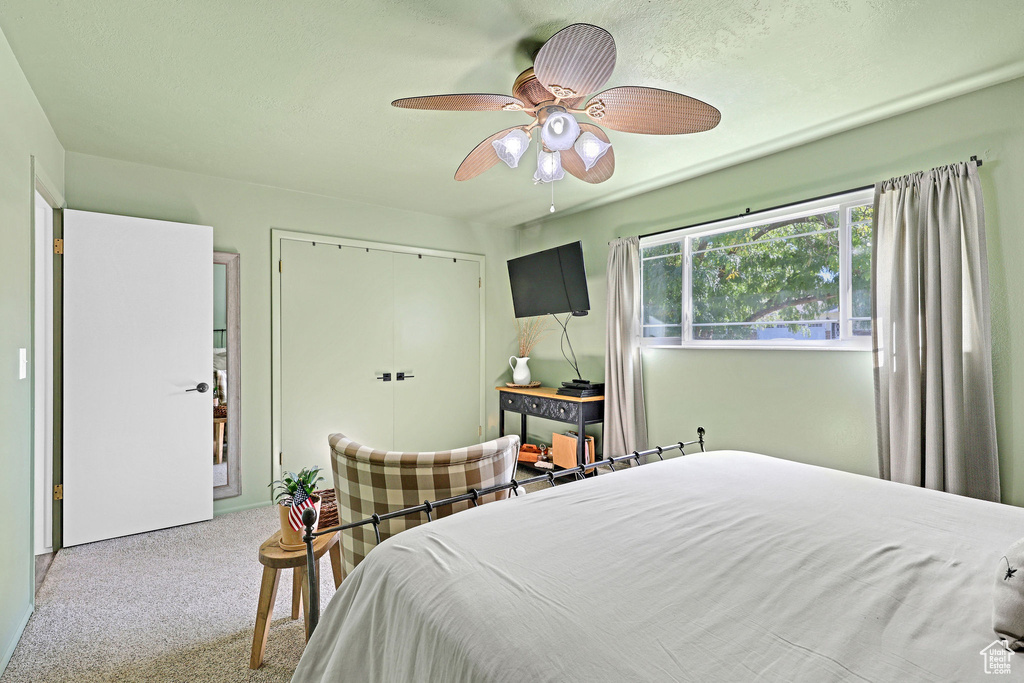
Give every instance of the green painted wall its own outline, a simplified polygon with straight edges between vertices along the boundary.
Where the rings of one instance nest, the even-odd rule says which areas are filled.
[[[7,663],[33,604],[32,487],[32,380],[18,380],[18,348],[32,349],[33,202],[34,198],[33,157],[39,173],[48,179],[56,192],[63,192],[64,152],[7,43],[0,32],[0,211],[0,477],[4,491],[0,499],[0,571],[0,673]]]
[[[607,242],[612,238],[715,219],[863,185],[981,154],[984,164],[980,171],[986,206],[989,244],[996,407],[1004,501],[1024,506],[1024,436],[1016,433],[1024,397],[1024,289],[1017,280],[1020,264],[1024,262],[1024,125],[1024,80],[1019,79],[724,170],[584,212],[523,226],[523,253],[583,238],[594,313],[573,323],[573,340],[591,379],[602,377]],[[665,349],[644,352],[644,371],[650,436],[653,444],[689,438],[697,424],[707,426],[711,447],[751,450],[861,473],[877,474],[870,352],[698,350]],[[568,377],[568,366],[561,360],[554,336],[534,351],[536,377],[550,383]],[[639,160],[619,159],[617,173],[624,173]],[[537,424],[536,437],[549,440],[548,425]]]
[[[67,156],[67,203],[71,208],[213,225],[215,250],[240,253],[242,378],[242,496],[215,501],[215,513],[268,503],[271,466],[271,228],[332,235],[390,243],[484,254],[487,259],[487,369],[484,379],[490,386],[502,379],[505,360],[514,350],[513,316],[504,261],[518,249],[518,233],[512,229],[494,229],[440,217],[101,158],[71,152]],[[488,435],[497,435],[497,392],[488,392]]]
[[[0,232],[0,436],[0,466],[8,492],[1,500],[0,544],[15,550],[0,557],[0,654],[9,653],[31,606],[31,383],[17,380],[17,347],[31,348],[31,262],[32,154],[61,191],[66,168],[68,205],[76,208],[214,225],[216,249],[241,252],[243,379],[243,496],[216,502],[218,512],[266,503],[270,470],[270,227],[485,254],[488,258],[486,381],[495,384],[508,378],[506,359],[514,350],[511,304],[504,262],[509,256],[583,238],[594,312],[570,327],[585,376],[599,380],[603,376],[604,276],[607,241],[613,237],[712,219],[860,185],[978,154],[986,160],[981,172],[989,224],[997,414],[1005,501],[1024,506],[1024,439],[1016,436],[1015,404],[1024,406],[1024,323],[1018,314],[1024,300],[1013,266],[1024,261],[1024,209],[1019,198],[1024,182],[1024,80],[1014,81],[610,205],[513,230],[494,229],[445,218],[72,153],[65,155],[4,39],[0,41]],[[876,472],[870,355],[862,352],[681,350],[648,350],[644,365],[652,442],[689,438],[697,424],[705,425],[714,448],[743,448],[869,474]],[[549,383],[570,377],[553,334],[534,352],[533,374]],[[496,434],[496,396],[488,395],[488,436]],[[556,424],[535,422],[531,432],[546,442]],[[642,161],[621,159],[619,173]]]

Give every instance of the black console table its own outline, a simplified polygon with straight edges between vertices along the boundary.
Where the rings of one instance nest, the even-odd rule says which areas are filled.
[[[554,387],[519,388],[505,387],[495,387],[499,392],[499,436],[505,436],[505,411],[521,413],[521,435],[522,443],[526,443],[527,433],[527,415],[576,425],[577,430],[577,465],[584,465],[586,442],[585,425],[603,423],[604,396],[586,397],[582,398],[569,396],[558,395]]]

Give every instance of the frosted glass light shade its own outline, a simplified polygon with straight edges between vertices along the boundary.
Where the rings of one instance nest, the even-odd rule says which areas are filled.
[[[492,141],[492,145],[499,158],[511,168],[516,168],[520,159],[529,146],[530,138],[522,129],[515,129],[500,139]]]
[[[585,170],[588,171],[598,162],[611,147],[611,144],[602,140],[592,132],[587,131],[580,135],[574,145],[574,149],[582,160],[585,166]]]
[[[540,151],[538,157],[538,162],[537,169],[534,175],[534,182],[549,183],[564,178],[564,171],[561,163],[559,151],[551,152]]]
[[[542,141],[548,149],[559,151],[571,149],[580,132],[579,124],[573,116],[564,112],[554,112],[548,116],[541,130]]]

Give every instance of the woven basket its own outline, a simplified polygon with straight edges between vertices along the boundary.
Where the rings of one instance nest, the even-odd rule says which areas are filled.
[[[219,405],[214,407],[214,418],[227,418],[227,405]]]
[[[327,529],[338,525],[339,521],[337,508],[336,493],[334,488],[315,491],[315,494],[320,496],[321,500],[320,513],[318,524],[318,529]]]

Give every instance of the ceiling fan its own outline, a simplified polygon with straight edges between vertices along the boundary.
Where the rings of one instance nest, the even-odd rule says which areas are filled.
[[[601,183],[614,173],[614,156],[608,136],[598,125],[578,122],[574,115],[584,114],[594,122],[616,131],[660,135],[694,133],[712,129],[720,122],[721,114],[718,109],[697,99],[662,89],[638,86],[623,86],[597,92],[607,81],[615,66],[616,52],[614,40],[609,32],[591,24],[577,23],[560,30],[541,47],[536,56],[533,67],[525,70],[515,80],[511,96],[496,94],[451,94],[396,99],[391,105],[402,108],[450,111],[504,111],[523,112],[534,118],[530,123],[501,130],[487,138],[471,151],[456,171],[455,180],[460,181],[472,179],[501,161],[515,169],[539,127],[540,137],[535,183],[550,183],[563,178],[565,171],[588,183]]]

